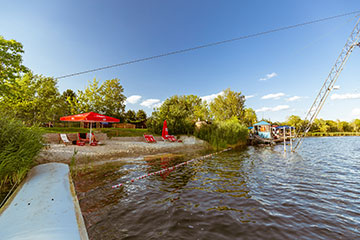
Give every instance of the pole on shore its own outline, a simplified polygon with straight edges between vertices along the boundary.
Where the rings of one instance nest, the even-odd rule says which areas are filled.
[[[88,122],[90,123],[90,134],[89,139],[90,137],[89,142],[90,146],[92,142],[91,143],[92,136],[91,138],[92,134],[92,122]]]
[[[283,131],[284,145],[284,152],[286,152],[286,138],[285,127],[283,127]]]
[[[291,153],[293,149],[292,146],[292,127],[290,127],[290,147]]]

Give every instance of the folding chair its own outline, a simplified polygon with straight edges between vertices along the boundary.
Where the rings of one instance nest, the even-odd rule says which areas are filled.
[[[61,134],[60,132],[59,136],[60,134],[60,138],[62,142],[66,145],[71,145],[72,143],[68,138],[66,134]]]
[[[172,135],[167,135],[167,139],[172,142],[177,142],[176,138]]]
[[[146,142],[151,143],[156,143],[156,141],[152,135],[145,135],[144,133],[144,137],[146,141]]]

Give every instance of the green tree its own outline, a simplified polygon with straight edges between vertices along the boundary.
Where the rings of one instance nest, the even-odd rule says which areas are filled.
[[[22,63],[22,54],[24,53],[22,44],[14,40],[7,40],[0,36],[0,95],[4,94],[5,86],[10,83],[11,84],[15,83],[15,79],[21,77],[21,74],[29,72],[29,71]]]
[[[244,113],[244,117],[243,122],[245,125],[249,127],[254,125],[257,121],[257,116],[255,111],[251,108],[246,108]]]
[[[161,133],[163,121],[167,120],[168,127],[170,134],[192,134],[194,130],[194,125],[198,117],[197,113],[197,107],[201,105],[202,101],[199,97],[192,95],[183,96],[179,96],[175,95],[170,98],[166,99],[162,105],[152,113],[152,116],[148,119],[147,123],[149,130],[155,133]]]
[[[225,91],[224,89],[224,94],[217,97],[210,103],[210,112],[216,121],[223,121],[229,119],[231,119],[234,115],[239,121],[243,122],[244,112],[245,97],[240,93],[242,92],[236,92],[229,90],[231,89],[226,89]]]
[[[89,84],[84,91],[79,90],[77,95],[78,95],[77,101],[75,104],[74,102],[76,111],[80,113],[89,112],[96,112],[100,113],[102,108],[102,103],[103,101],[101,93],[102,93],[101,89],[99,86],[99,81],[94,78],[92,82],[90,81],[88,82]]]
[[[329,124],[328,126],[326,122],[326,121],[320,118],[321,119],[315,119],[314,124],[315,126],[316,124],[316,128],[314,128],[319,130],[317,131],[324,132],[328,132],[330,128]]]
[[[353,131],[353,129],[350,123],[349,123],[345,121],[343,121],[337,120],[336,123],[336,127],[338,132],[349,132]]]
[[[106,80],[101,86],[100,95],[101,93],[102,99],[101,112],[106,115],[111,116],[117,118],[122,118],[124,114],[125,110],[125,102],[126,98],[124,94],[123,95],[124,90],[121,84],[119,79],[114,79],[110,80]]]
[[[137,111],[136,116],[136,120],[141,121],[143,121],[147,119],[147,115],[145,111],[141,109]]]
[[[72,107],[76,112],[96,112],[107,115],[117,118],[122,118],[124,114],[125,108],[125,102],[126,98],[123,94],[124,90],[120,83],[118,79],[107,80],[99,87],[99,81],[94,78],[92,82],[89,80],[89,84],[84,91],[78,91],[78,95],[77,100]]]
[[[136,114],[134,110],[128,110],[125,115],[126,120],[127,122],[131,122],[136,121]]]
[[[304,125],[304,121],[298,116],[294,115],[289,116],[286,122],[287,125],[292,126],[296,128],[296,130],[301,129],[302,129]]]
[[[353,130],[353,131],[358,132],[360,131],[360,119],[356,119],[351,122],[351,123]]]
[[[332,120],[325,120],[326,124],[328,127],[328,132],[337,132],[339,131],[337,127],[338,127],[338,126],[337,122],[336,122]]]
[[[210,120],[210,114],[207,103],[204,101],[203,101],[198,104],[194,105],[194,116],[196,120],[198,120],[205,121]]]
[[[10,94],[6,94],[0,101],[2,111],[10,113],[17,118],[22,120],[26,124],[30,125],[38,123],[43,123],[56,120],[57,118],[57,112],[59,108],[59,100],[60,96],[56,85],[57,81],[53,78],[36,75],[27,72],[23,77],[15,79],[15,83],[10,87]]]
[[[67,115],[72,115],[77,113],[74,109],[75,104],[77,101],[77,97],[76,93],[72,90],[71,89],[67,89],[67,90],[63,92],[60,98],[62,111],[60,115],[64,116]]]

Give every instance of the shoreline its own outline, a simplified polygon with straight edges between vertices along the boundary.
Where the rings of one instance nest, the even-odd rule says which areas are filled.
[[[155,143],[147,143],[141,138],[120,138],[120,137],[109,139],[101,139],[102,145],[94,146],[85,145],[87,146],[68,145],[51,142],[48,148],[42,150],[35,160],[36,164],[39,164],[51,162],[57,162],[70,164],[72,159],[75,158],[75,165],[92,163],[97,164],[105,163],[114,161],[131,160],[142,159],[147,156],[152,155],[165,154],[169,153],[174,154],[190,154],[210,149],[212,148],[208,143],[192,136],[181,136],[180,139],[183,142],[176,142],[158,141]]]

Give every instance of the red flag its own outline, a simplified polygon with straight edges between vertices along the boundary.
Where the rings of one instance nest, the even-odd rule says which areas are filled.
[[[165,120],[164,120],[162,132],[162,137],[163,139],[167,139],[168,135],[167,121]]]

